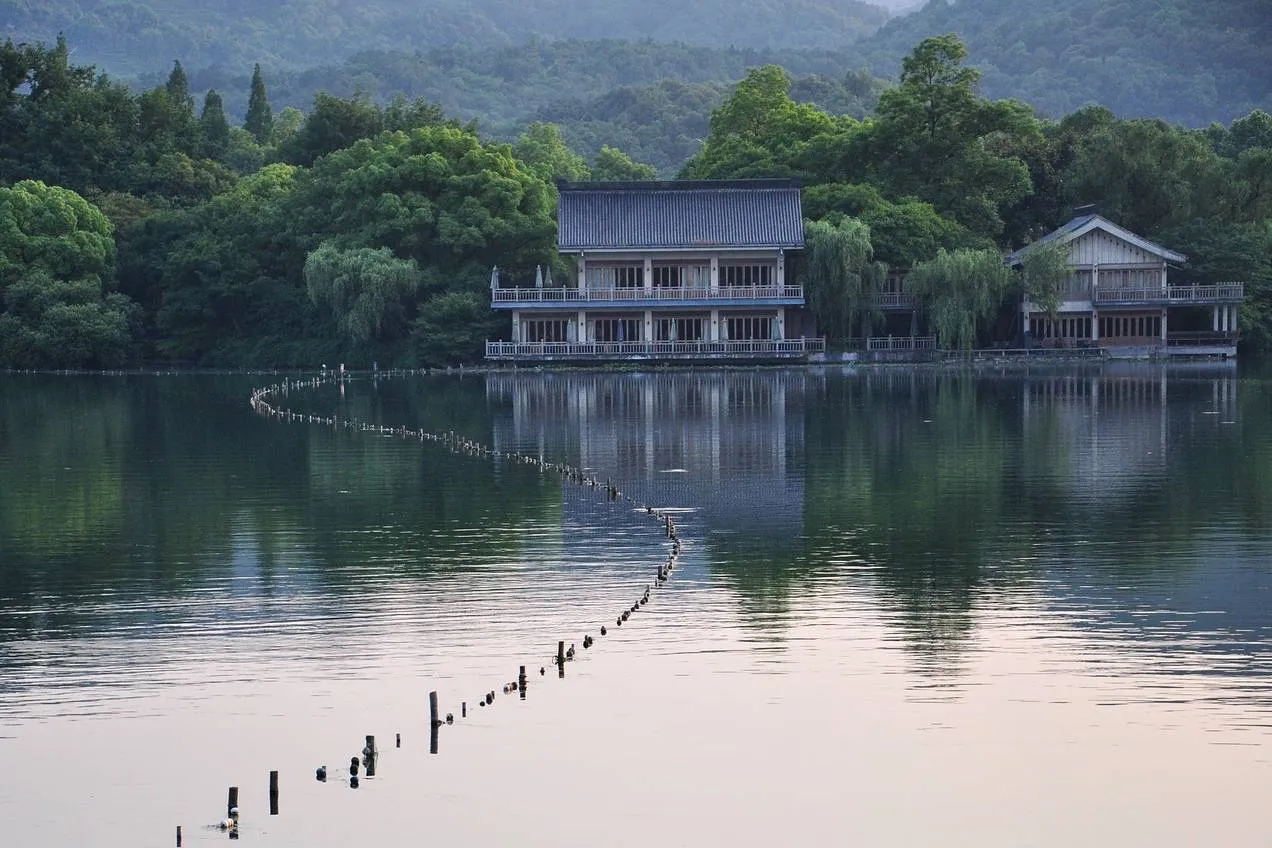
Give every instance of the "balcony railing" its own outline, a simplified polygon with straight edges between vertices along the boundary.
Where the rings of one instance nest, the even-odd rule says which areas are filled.
[[[875,305],[881,309],[912,309],[915,305],[916,299],[913,294],[901,291],[878,292],[873,298]]]
[[[1166,342],[1168,346],[1212,347],[1231,346],[1236,345],[1239,340],[1239,333],[1235,331],[1168,331]]]
[[[496,304],[506,303],[513,304],[565,303],[576,304],[592,302],[651,302],[762,300],[803,300],[804,294],[802,286],[722,286],[716,289],[687,287],[656,287],[649,289],[638,287],[608,288],[518,288],[492,289],[492,301]]]
[[[866,347],[868,351],[936,350],[937,345],[936,336],[913,337],[909,336],[888,336],[886,337],[874,337],[868,338]]]
[[[1240,302],[1243,298],[1243,283],[1235,282],[1227,282],[1218,284],[1135,288],[1095,288],[1093,300],[1096,304],[1131,303],[1172,304],[1177,305],[1194,303],[1198,304],[1222,302]]]
[[[582,360],[651,359],[792,358],[825,351],[825,340],[820,338],[768,340],[676,341],[587,342],[486,342],[486,359],[509,360],[578,359]]]

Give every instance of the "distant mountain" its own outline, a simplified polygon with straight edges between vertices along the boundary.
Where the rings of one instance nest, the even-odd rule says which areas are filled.
[[[515,49],[530,38],[651,40],[704,46],[770,48],[807,47],[841,48],[874,31],[889,18],[884,8],[855,0],[590,0],[277,0],[0,0],[0,38],[51,43],[62,31],[77,51],[76,62],[95,65],[122,77],[169,67],[176,58],[189,68],[212,65],[245,66],[258,62],[271,69],[301,68],[330,63],[367,50],[410,51],[451,44],[482,45],[493,51]]]
[[[893,20],[857,47],[868,55],[874,72],[895,77],[902,57],[925,36],[957,32],[969,47],[970,63],[984,70],[983,91],[989,96],[1019,98],[1056,117],[1090,103],[1102,103],[1122,116],[1152,116],[1199,127],[1215,120],[1226,122],[1257,107],[1272,111],[1272,5],[1266,0],[932,0],[919,11]]]

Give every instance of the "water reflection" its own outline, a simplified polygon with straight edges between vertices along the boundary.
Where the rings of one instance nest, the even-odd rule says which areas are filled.
[[[645,374],[571,372],[489,375],[486,382],[495,440],[604,469],[654,503],[688,510],[686,532],[699,536],[704,556],[689,562],[733,594],[746,622],[780,641],[791,624],[793,598],[848,591],[870,593],[927,673],[956,680],[985,610],[1009,608],[1022,599],[1082,609],[1074,624],[1124,635],[1129,621],[1159,650],[1172,650],[1180,627],[1208,636],[1205,642],[1266,642],[1272,611],[1250,621],[1249,584],[1272,586],[1267,570],[1241,552],[1267,542],[1266,496],[1248,456],[1268,451],[1263,434],[1245,440],[1240,422],[1269,403],[1262,383],[1241,394],[1233,366],[1113,364],[1081,369],[1036,369],[984,375],[926,369],[811,370]],[[1153,608],[1163,582],[1181,591],[1187,583],[1207,586],[1207,600],[1189,599],[1162,628],[1134,610]],[[1231,533],[1233,522],[1247,525],[1243,534]]]
[[[1259,844],[1272,692],[1272,486],[1272,390],[1223,366],[1115,366],[976,374],[928,369],[506,374],[355,383],[289,398],[296,408],[443,431],[588,467],[644,501],[674,509],[688,544],[679,574],[639,615],[572,662],[564,681],[552,672],[553,651],[614,620],[652,578],[668,542],[623,506],[517,464],[465,459],[412,442],[262,420],[245,411],[250,378],[0,379],[0,744],[25,773],[0,792],[0,815],[14,844],[171,844],[169,821],[135,823],[138,801],[192,830],[228,785],[251,785],[259,807],[268,771],[282,768],[288,803],[266,829],[249,816],[241,838],[297,845],[361,839],[390,845],[423,831],[448,844],[507,841],[507,821],[536,823],[516,833],[527,844],[646,844],[649,831],[675,832],[686,845],[818,840],[849,831],[860,844],[1019,844],[1024,833],[1040,844],[1201,842]],[[345,763],[368,733],[404,733],[356,794],[306,778],[319,762]],[[476,700],[525,666],[544,669],[529,699],[507,696],[480,710]],[[438,689],[457,726],[427,728],[428,694]],[[639,807],[643,828],[613,828]],[[567,796],[571,815],[543,820]],[[76,817],[51,800],[74,798]]]

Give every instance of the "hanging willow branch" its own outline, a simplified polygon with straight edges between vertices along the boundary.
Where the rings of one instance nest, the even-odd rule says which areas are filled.
[[[1024,251],[1020,280],[1024,299],[1042,309],[1054,317],[1059,308],[1064,285],[1072,273],[1070,265],[1070,247],[1053,242],[1032,247]]]
[[[360,248],[344,251],[327,242],[307,256],[303,271],[311,302],[330,307],[342,333],[355,342],[363,342],[392,335],[403,320],[406,303],[420,288],[421,274],[414,261],[395,258],[387,248],[374,249]]]
[[[915,265],[907,277],[906,286],[926,307],[942,348],[970,351],[974,345],[981,324],[995,312],[1013,281],[1012,273],[996,250],[959,250],[948,252],[942,249],[934,259]]]
[[[850,336],[854,314],[862,314],[863,332],[867,332],[872,315],[877,309],[875,296],[886,279],[887,267],[882,263],[872,261],[873,253],[868,225],[855,218],[844,218],[838,221],[811,221],[806,223],[807,291],[809,306],[823,332],[832,339],[845,339]]]

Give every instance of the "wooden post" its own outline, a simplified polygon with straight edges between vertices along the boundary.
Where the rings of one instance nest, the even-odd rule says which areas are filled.
[[[228,788],[227,807],[227,818],[233,818],[233,812],[238,806],[238,797],[239,791],[237,786],[232,786]]]
[[[461,702],[461,718],[466,717],[466,702]]]
[[[558,644],[557,658],[556,661],[558,665],[563,665],[565,661],[565,651],[564,642],[562,639]]]
[[[399,732],[395,736],[395,747],[400,748],[401,746],[401,736]]]
[[[182,828],[179,824],[176,828],[176,844],[177,848],[182,848]]]
[[[439,724],[438,695],[436,691],[429,692],[430,712],[430,726],[436,728]]]
[[[439,726],[435,723],[430,730],[430,754],[436,755],[438,753],[439,735]]]
[[[279,773],[276,769],[269,772],[269,814],[272,816],[279,814],[279,796],[278,777]]]

